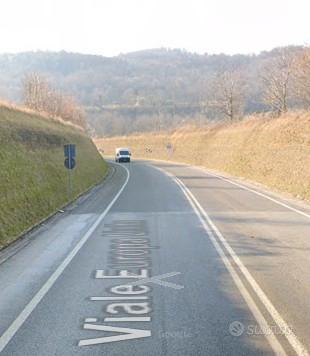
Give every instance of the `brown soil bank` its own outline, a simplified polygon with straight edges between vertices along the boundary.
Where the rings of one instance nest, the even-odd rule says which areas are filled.
[[[277,119],[262,117],[249,117],[239,122],[232,124],[224,124],[199,128],[182,128],[170,133],[148,133],[126,136],[97,139],[96,143],[99,148],[104,150],[104,154],[114,154],[114,149],[119,146],[130,147],[133,157],[150,158],[178,161],[203,166],[237,176],[241,176],[266,185],[280,191],[292,193],[293,195],[310,201],[310,113],[290,113]],[[170,143],[174,151],[168,149]]]
[[[64,166],[63,144],[75,142],[77,150],[77,165],[72,174],[73,188],[72,197],[76,197],[81,193],[100,181],[106,173],[107,167],[93,143],[86,134],[71,125],[65,124],[30,113],[25,112],[0,105],[0,248],[8,244],[24,231],[58,209],[69,201],[67,190],[67,172]]]

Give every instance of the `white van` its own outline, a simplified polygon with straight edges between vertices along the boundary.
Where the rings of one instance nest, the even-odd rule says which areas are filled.
[[[115,162],[130,162],[130,158],[131,154],[129,150],[129,148],[116,148],[115,155]]]

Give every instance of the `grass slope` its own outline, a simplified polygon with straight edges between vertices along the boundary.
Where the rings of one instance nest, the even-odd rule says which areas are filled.
[[[82,131],[67,125],[32,114],[0,106],[0,248],[6,245],[25,230],[68,202],[67,185],[67,172],[63,164],[63,144],[68,143],[75,143],[77,147],[77,166],[72,173],[73,187],[73,196],[76,196],[101,180],[107,172],[107,165],[101,158],[94,144]]]
[[[310,113],[289,113],[277,119],[273,119],[266,117],[250,117],[233,124],[224,124],[199,128],[182,128],[172,133],[147,133],[139,135],[105,138],[96,141],[97,146],[107,154],[114,154],[114,148],[119,146],[130,147],[134,156],[178,161],[203,166],[237,176],[241,176],[266,185],[279,191],[288,192],[300,198],[310,200]],[[166,147],[169,142],[174,146],[174,153],[169,153]],[[151,149],[152,153],[146,152],[146,148]]]

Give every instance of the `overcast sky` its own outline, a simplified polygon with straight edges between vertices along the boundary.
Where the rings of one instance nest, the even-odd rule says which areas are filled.
[[[275,47],[291,44],[310,44],[310,0],[1,0],[0,39],[0,52],[16,52],[32,50],[46,50],[57,51],[61,50],[110,56],[137,50],[162,47],[181,48],[200,53],[255,53]]]

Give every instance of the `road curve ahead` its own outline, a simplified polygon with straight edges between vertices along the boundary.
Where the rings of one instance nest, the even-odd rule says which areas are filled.
[[[0,331],[0,356],[17,356],[111,355],[115,356],[190,355],[310,355],[310,285],[309,281],[310,261],[310,209],[265,194],[255,189],[196,168],[180,164],[145,161],[138,161],[128,164],[118,165],[111,163],[110,175],[105,183],[39,228],[20,243],[0,255]]]

